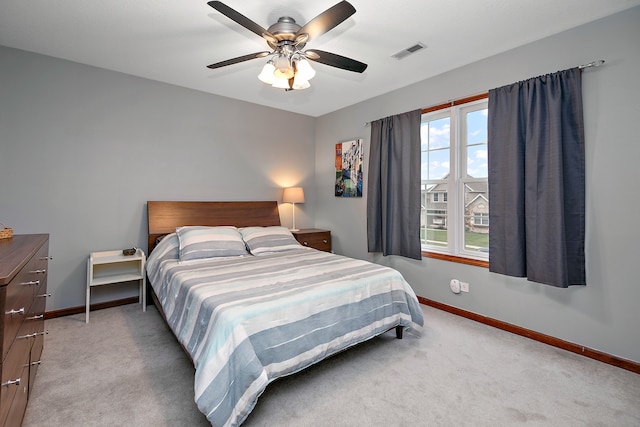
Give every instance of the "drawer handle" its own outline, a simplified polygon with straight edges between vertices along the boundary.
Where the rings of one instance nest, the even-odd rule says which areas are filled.
[[[48,330],[44,330],[44,331],[34,334],[36,335],[47,335],[49,334]]]
[[[39,279],[34,281],[25,282],[19,283],[22,285],[39,285],[40,283]]]
[[[51,256],[47,256],[43,257],[39,257],[39,260],[51,260],[54,258]]]
[[[19,385],[21,380],[21,378],[17,378],[16,380],[10,380],[6,382],[1,384],[1,386]]]
[[[28,317],[27,320],[38,320],[44,318],[44,315],[42,314],[38,314],[40,315],[31,316],[33,317]]]
[[[328,243],[328,241],[329,240],[325,239],[324,238],[323,243],[327,244],[325,243]]]
[[[18,310],[12,309],[9,311],[5,313],[5,314],[13,316],[15,314],[23,315],[25,311],[24,307],[19,309]]]
[[[37,366],[41,364],[41,360],[37,360],[39,361],[31,362],[30,365],[33,366]]]
[[[37,274],[46,274],[47,269],[37,269],[39,270],[34,270],[30,271],[30,273]]]
[[[35,333],[31,333],[33,334],[28,334],[23,336],[19,336],[16,338],[20,339],[23,339],[34,338],[39,334]]]
[[[308,242],[306,240],[305,242],[304,240],[303,245],[308,246]]]
[[[46,294],[42,294],[35,296],[38,297],[51,297],[51,294],[49,293],[44,293]]]

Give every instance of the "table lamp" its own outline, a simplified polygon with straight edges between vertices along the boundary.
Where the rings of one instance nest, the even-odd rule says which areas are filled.
[[[292,212],[293,226],[290,231],[298,231],[295,224],[295,203],[304,203],[305,200],[304,197],[303,187],[290,187],[284,189],[283,194],[283,200],[282,198],[283,203],[292,203]]]

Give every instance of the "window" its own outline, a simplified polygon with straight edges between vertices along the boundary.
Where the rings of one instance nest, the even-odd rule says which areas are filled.
[[[488,214],[480,213],[475,213],[474,216],[474,220],[473,225],[478,226],[488,226],[489,223]]]
[[[488,176],[487,153],[487,98],[482,99],[436,107],[423,112],[421,129],[422,149],[421,155],[422,171],[421,175],[422,197],[421,238],[423,251],[488,261],[489,231]]]

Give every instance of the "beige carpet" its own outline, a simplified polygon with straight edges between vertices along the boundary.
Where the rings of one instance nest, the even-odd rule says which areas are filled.
[[[421,339],[407,334],[403,340],[397,340],[391,332],[338,355],[293,376],[276,381],[268,387],[244,426],[511,426],[640,426],[640,375],[573,354],[428,307],[423,306],[426,324]],[[45,321],[50,334],[46,337],[44,353],[23,426],[204,426],[209,424],[193,402],[193,368],[154,307],[143,313],[137,304],[93,312],[87,326],[83,314]]]

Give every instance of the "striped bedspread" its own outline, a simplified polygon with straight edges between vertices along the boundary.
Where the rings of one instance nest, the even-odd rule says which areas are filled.
[[[152,252],[147,263],[149,279],[159,299],[170,327],[190,355],[195,365],[195,402],[213,426],[232,426],[241,424],[255,406],[258,398],[270,382],[280,377],[297,372],[339,351],[371,338],[399,325],[421,331],[423,316],[414,292],[398,271],[375,264],[302,247],[294,250],[270,255],[229,257],[179,262],[173,248],[160,253]]]

